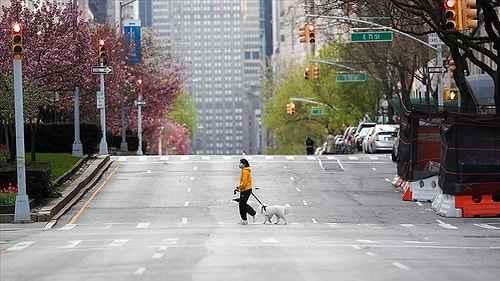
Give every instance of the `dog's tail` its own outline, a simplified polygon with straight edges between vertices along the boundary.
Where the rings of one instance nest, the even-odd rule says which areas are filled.
[[[285,207],[285,215],[289,213],[291,209],[291,206],[288,204],[286,204]]]

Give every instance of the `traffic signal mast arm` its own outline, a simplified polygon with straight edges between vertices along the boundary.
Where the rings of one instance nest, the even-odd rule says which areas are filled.
[[[291,101],[296,101],[301,102],[314,104],[318,105],[322,105],[332,109],[333,110],[338,110],[338,108],[331,106],[327,104],[321,103],[308,98],[294,98],[292,97],[288,99]]]

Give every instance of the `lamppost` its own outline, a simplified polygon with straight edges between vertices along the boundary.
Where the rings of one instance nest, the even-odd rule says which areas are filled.
[[[137,155],[141,156],[142,154],[143,156],[142,145],[142,106],[146,104],[146,103],[147,102],[143,101],[142,88],[142,83],[143,83],[142,79],[138,79],[136,83],[137,83],[138,91],[139,91],[138,98],[136,102],[136,104],[138,107],[138,127],[137,131],[138,135],[138,146]]]
[[[163,126],[162,126],[157,129],[159,129],[158,146],[158,152],[159,156],[162,156],[162,131],[163,131],[165,127]]]
[[[120,150],[124,151],[128,151],[128,145],[126,141],[126,132],[125,111],[125,104],[124,95],[122,91],[121,102],[121,125],[122,129],[121,138]],[[126,6],[135,2],[137,0],[132,0],[128,2],[127,2],[123,5],[121,0],[119,3],[120,6],[119,11],[119,16],[120,32],[123,32],[123,23],[122,8]]]

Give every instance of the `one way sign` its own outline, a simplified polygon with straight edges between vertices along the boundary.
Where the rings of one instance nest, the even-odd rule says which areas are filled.
[[[91,73],[94,74],[112,74],[112,68],[108,66],[94,66],[93,68],[92,66]]]
[[[447,68],[443,66],[436,66],[432,67],[429,67],[427,68],[429,73],[445,73],[447,72]]]

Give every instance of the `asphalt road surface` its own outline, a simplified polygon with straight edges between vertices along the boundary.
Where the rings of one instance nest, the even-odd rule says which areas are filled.
[[[263,217],[248,225],[239,225],[238,205],[233,200],[233,190],[239,179],[238,163],[241,156],[142,156],[112,157],[113,163],[101,180],[83,199],[55,224],[37,227],[12,226],[1,230],[0,256],[2,281],[42,280],[177,280],[212,280],[216,281],[279,280],[500,280],[500,218],[447,218],[436,215],[429,202],[410,202],[401,200],[401,194],[390,185],[397,171],[388,154],[319,156],[246,156],[252,168],[255,195],[266,205],[292,205],[287,225],[263,224]],[[260,204],[251,196],[249,203],[258,211]]]

